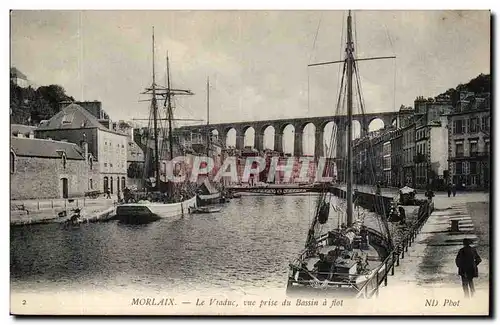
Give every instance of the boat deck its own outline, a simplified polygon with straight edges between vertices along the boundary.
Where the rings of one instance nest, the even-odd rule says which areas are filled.
[[[362,249],[353,249],[352,252],[357,253],[362,256],[365,255],[367,256],[368,265],[368,269],[372,270],[379,266],[380,263],[376,263],[381,261],[379,254],[376,249],[372,246],[368,244],[368,249],[360,250]],[[315,256],[304,259],[308,270],[311,271],[314,269],[314,265],[319,261],[319,256]],[[334,250],[338,246],[332,245],[326,245],[318,251],[326,256],[327,256],[330,251]],[[336,261],[336,265],[340,262],[348,263],[348,261],[356,262],[355,260],[338,258]]]

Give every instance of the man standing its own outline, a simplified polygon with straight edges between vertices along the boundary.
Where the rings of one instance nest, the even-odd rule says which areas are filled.
[[[473,278],[478,277],[478,266],[482,261],[480,257],[475,248],[470,246],[472,240],[465,238],[463,242],[464,247],[460,249],[456,257],[456,264],[458,268],[458,273],[461,277],[463,290],[464,290],[465,297],[473,296],[475,290],[473,280]]]

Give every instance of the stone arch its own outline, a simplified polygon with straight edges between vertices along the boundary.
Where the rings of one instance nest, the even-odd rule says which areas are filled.
[[[302,131],[301,142],[302,152],[296,152],[299,154],[311,156],[315,154],[317,150],[316,149],[316,126],[314,123],[310,122],[305,124],[300,126],[300,127]],[[322,139],[320,139],[320,142],[322,142]]]
[[[210,128],[208,131],[210,138],[212,142],[219,142],[221,134],[220,130],[217,128]]]
[[[262,134],[262,145],[264,150],[267,149],[276,150],[276,143],[275,145],[276,137],[276,131],[274,126],[270,124],[268,124],[260,128],[260,134]]]
[[[376,131],[382,129],[386,126],[383,119],[382,118],[374,117],[368,121],[368,131],[371,132]]]
[[[236,145],[238,133],[235,127],[228,127],[224,130],[224,134],[223,138],[225,138],[225,142],[227,147],[230,148],[228,147],[236,148]]]
[[[282,149],[283,153],[288,153],[293,154],[294,150],[294,144],[295,126],[291,123],[287,123],[280,126],[281,133],[282,139]]]
[[[244,147],[250,146],[249,147],[255,148],[255,135],[256,131],[254,127],[249,125],[245,126],[241,129],[241,138],[242,136],[244,140],[243,141]]]
[[[357,120],[353,120],[352,123],[352,139],[360,138],[361,136],[362,127],[361,122]]]
[[[336,135],[338,122],[334,120],[329,120],[321,123],[316,129],[317,131],[320,130],[323,132],[323,140],[324,150],[323,154],[327,157],[335,157],[336,151]]]

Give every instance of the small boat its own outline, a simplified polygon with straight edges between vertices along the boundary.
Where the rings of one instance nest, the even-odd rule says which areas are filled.
[[[191,209],[196,207],[196,197],[189,198],[190,199],[175,203],[170,203],[152,202],[147,200],[143,200],[136,203],[127,203],[117,206],[116,213],[120,221],[128,223],[145,223],[163,219],[175,219],[182,216]]]
[[[216,207],[205,206],[201,207],[190,208],[188,213],[195,214],[202,214],[213,213],[217,213],[221,211],[223,209],[220,207]]]

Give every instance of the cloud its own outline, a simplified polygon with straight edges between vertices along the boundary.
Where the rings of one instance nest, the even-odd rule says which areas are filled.
[[[334,113],[339,85],[338,66],[306,67],[311,62],[337,60],[343,56],[343,42],[340,37],[345,28],[345,12],[335,11],[39,11],[13,11],[12,16],[11,62],[38,84],[60,84],[76,99],[100,100],[113,119],[129,119],[147,116],[148,106],[139,94],[151,83],[151,28],[155,26],[157,81],[163,84],[165,79],[165,53],[169,52],[172,80],[174,87],[191,89],[197,95],[179,99],[175,115],[182,117],[206,119],[206,78],[211,77],[210,105],[212,123],[255,119],[269,119],[286,117],[330,115]],[[416,95],[433,96],[460,83],[466,82],[480,73],[490,73],[490,15],[488,11],[354,11],[354,24],[358,57],[396,55],[396,61],[367,61],[359,64],[366,105],[372,112],[390,110],[403,104],[411,106]]]

